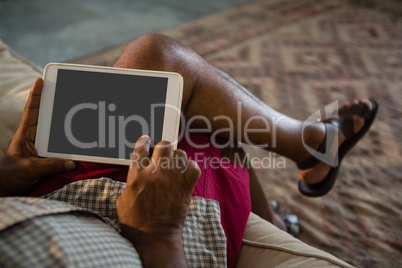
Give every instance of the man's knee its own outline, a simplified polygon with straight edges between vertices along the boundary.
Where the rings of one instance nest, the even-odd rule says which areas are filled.
[[[125,50],[139,50],[145,53],[162,56],[169,52],[170,50],[174,49],[176,42],[170,38],[162,34],[154,33],[148,33],[142,35],[128,44]]]
[[[155,33],[149,33],[141,36],[129,43],[124,49],[115,64],[116,67],[133,68],[142,69],[159,70],[163,71],[167,70],[172,63],[175,51],[178,45],[175,41],[164,35]]]

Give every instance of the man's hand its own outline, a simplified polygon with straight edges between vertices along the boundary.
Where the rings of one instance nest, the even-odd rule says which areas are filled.
[[[39,77],[33,85],[30,95],[22,115],[19,126],[8,149],[4,158],[0,163],[0,196],[23,195],[35,185],[39,180],[43,176],[55,174],[61,172],[69,171],[75,168],[75,163],[72,161],[54,158],[39,158],[35,148],[34,143],[36,132],[40,101],[43,84],[43,80]]]
[[[170,265],[175,266],[186,266],[182,245],[181,232],[185,218],[187,214],[193,190],[200,175],[199,167],[194,161],[188,160],[185,152],[181,150],[174,151],[171,143],[163,141],[157,144],[153,153],[152,159],[149,159],[149,149],[151,141],[148,136],[143,136],[137,142],[132,157],[127,179],[127,187],[117,201],[117,211],[123,236],[130,240],[140,255],[144,267],[161,264],[166,267]]]

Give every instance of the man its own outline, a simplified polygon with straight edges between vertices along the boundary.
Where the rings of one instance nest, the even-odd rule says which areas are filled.
[[[179,72],[184,78],[184,87],[182,111],[187,122],[201,115],[211,123],[211,130],[220,139],[241,141],[253,144],[283,155],[295,161],[299,165],[301,181],[298,188],[306,195],[317,196],[325,194],[332,188],[337,176],[339,165],[332,166],[313,157],[305,145],[320,152],[326,151],[327,137],[332,135],[338,138],[339,144],[331,140],[329,145],[335,159],[338,155],[340,160],[367,131],[375,118],[378,104],[372,100],[365,100],[348,104],[338,109],[339,117],[326,120],[304,127],[302,121],[286,117],[286,120],[279,120],[283,115],[259,100],[223,72],[210,65],[189,48],[183,46],[164,36],[152,34],[147,34],[129,44],[115,63],[115,67]],[[185,265],[182,245],[183,241],[179,235],[189,205],[191,194],[197,192],[200,187],[211,187],[200,196],[217,200],[221,208],[222,222],[228,242],[228,266],[234,266],[238,255],[242,234],[239,230],[244,230],[249,211],[249,200],[248,178],[240,171],[237,181],[229,172],[225,173],[226,182],[211,184],[204,180],[199,188],[195,182],[199,174],[207,171],[199,170],[194,162],[186,157],[187,150],[174,152],[171,146],[163,142],[166,148],[156,149],[149,166],[139,168],[136,164],[131,166],[127,176],[127,187],[117,202],[117,210],[123,235],[135,246],[145,266],[159,260],[164,262],[168,256],[175,256],[173,264]],[[39,159],[33,145],[36,129],[36,122],[42,83],[40,79],[35,82],[18,130],[0,167],[0,194],[4,196],[26,194],[42,182],[41,177],[73,170],[79,163],[58,159]],[[157,163],[160,157],[172,162],[177,158],[181,164],[150,174],[149,169],[156,168],[153,163]],[[134,151],[143,158],[147,160],[149,139],[142,136]],[[242,130],[233,134],[218,130],[228,127],[222,120],[215,120],[220,116],[225,116],[232,119],[233,128]],[[270,209],[267,201],[257,202],[253,201],[253,210],[260,210],[263,214]],[[193,120],[191,127],[203,129],[205,121]],[[275,125],[275,133],[267,131],[267,125]],[[157,257],[151,258],[149,248],[159,253]],[[239,119],[236,109],[241,102],[242,112]],[[213,151],[219,155],[229,154],[224,150]],[[270,146],[275,134],[276,146]],[[227,185],[227,191],[214,191],[214,187],[224,190]],[[252,133],[244,130],[248,128],[258,130]],[[221,174],[216,174],[215,178],[219,178]]]

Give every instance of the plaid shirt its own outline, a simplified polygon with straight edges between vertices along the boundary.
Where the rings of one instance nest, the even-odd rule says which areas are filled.
[[[121,236],[118,221],[115,202],[125,188],[124,183],[114,181],[107,178],[79,181],[68,185],[42,198],[13,197],[0,199],[0,267],[141,267],[141,263],[138,255],[130,242]],[[226,267],[226,237],[220,223],[220,212],[218,202],[193,196],[188,215],[185,221],[182,233],[184,251],[189,267]]]

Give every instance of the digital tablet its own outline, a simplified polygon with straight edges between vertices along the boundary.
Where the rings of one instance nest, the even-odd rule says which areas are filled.
[[[38,123],[35,144],[39,156],[48,157],[55,157],[82,161],[125,165],[129,165],[135,143],[139,137],[146,134],[152,138],[152,147],[160,141],[165,140],[173,142],[176,147],[180,118],[180,112],[183,87],[183,80],[180,74],[176,73],[115,68],[82,65],[50,63],[45,68],[43,78],[44,82],[39,111]]]

